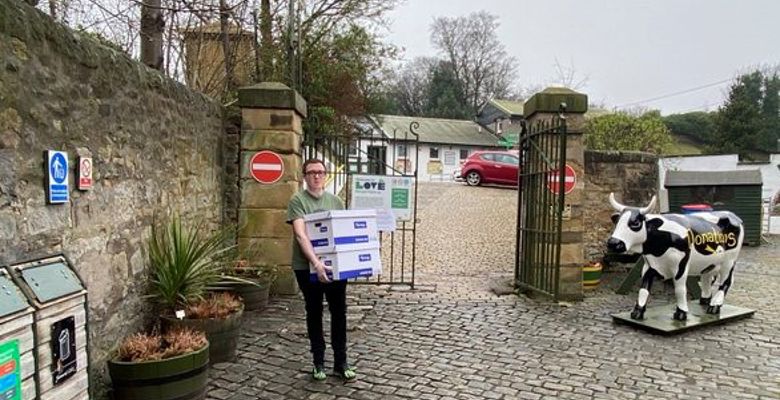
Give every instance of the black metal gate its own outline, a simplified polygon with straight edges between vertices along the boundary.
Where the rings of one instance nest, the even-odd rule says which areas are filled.
[[[520,151],[520,168],[518,194],[517,235],[515,270],[515,284],[520,290],[540,293],[554,298],[558,298],[559,286],[562,223],[564,207],[564,194],[563,185],[565,174],[566,148],[566,120],[562,110],[560,114],[548,120],[541,121],[529,127],[524,124],[519,143]]]
[[[387,179],[389,183],[398,178],[412,178],[413,186],[410,218],[406,220],[397,220],[395,231],[389,232],[381,232],[380,239],[382,266],[382,274],[374,277],[354,279],[351,283],[370,284],[407,285],[414,289],[415,276],[417,221],[417,183],[419,159],[419,137],[415,130],[419,128],[419,123],[412,121],[408,131],[399,132],[395,129],[392,133],[384,132],[374,118],[367,117],[358,121],[355,125],[355,133],[348,135],[337,135],[309,131],[305,132],[302,151],[304,160],[310,158],[321,158],[330,172],[327,189],[342,198],[349,210],[352,203],[351,190],[356,175],[370,175]]]

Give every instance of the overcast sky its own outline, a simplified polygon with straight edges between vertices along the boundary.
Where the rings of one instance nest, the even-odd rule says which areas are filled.
[[[430,42],[429,26],[435,16],[463,16],[475,11],[486,10],[499,16],[498,36],[509,54],[518,59],[518,86],[531,87],[556,81],[555,63],[574,67],[579,78],[588,77],[587,84],[580,90],[588,94],[592,102],[603,103],[609,107],[644,106],[661,110],[663,114],[714,109],[723,102],[729,83],[725,81],[755,65],[780,63],[780,0],[558,0],[554,1],[502,0],[408,0],[389,15],[392,26],[386,40],[405,49],[404,59],[437,54]],[[689,93],[671,96],[684,90]]]

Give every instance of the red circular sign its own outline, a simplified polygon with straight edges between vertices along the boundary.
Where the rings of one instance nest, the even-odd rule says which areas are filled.
[[[574,188],[576,184],[576,174],[573,168],[566,163],[565,169],[565,173],[563,186],[564,190],[564,194],[569,194]],[[558,169],[549,172],[548,187],[552,193],[557,194],[560,192],[561,185],[559,181],[560,179],[560,174]]]
[[[284,164],[282,159],[277,153],[270,151],[260,151],[252,156],[249,163],[250,174],[254,179],[260,183],[267,184],[271,184],[277,182],[283,174],[284,170]]]

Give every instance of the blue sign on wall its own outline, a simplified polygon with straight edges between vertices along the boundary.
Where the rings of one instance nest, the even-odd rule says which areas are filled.
[[[69,199],[68,173],[69,169],[67,152],[49,150],[47,153],[47,167],[48,183],[47,187],[48,197],[49,204],[56,204],[67,203]]]

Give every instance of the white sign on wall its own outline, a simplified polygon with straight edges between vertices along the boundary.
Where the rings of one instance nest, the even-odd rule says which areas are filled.
[[[453,166],[457,164],[458,154],[455,150],[444,150],[444,164],[448,166]]]
[[[412,217],[412,197],[414,186],[414,180],[410,177],[375,175],[353,175],[353,183],[351,187],[351,200],[350,209],[375,209],[377,213],[377,223],[379,231],[395,231],[396,221],[410,221]]]
[[[79,190],[87,190],[91,189],[93,185],[92,170],[92,157],[79,157],[78,170],[78,184],[77,186]]]

